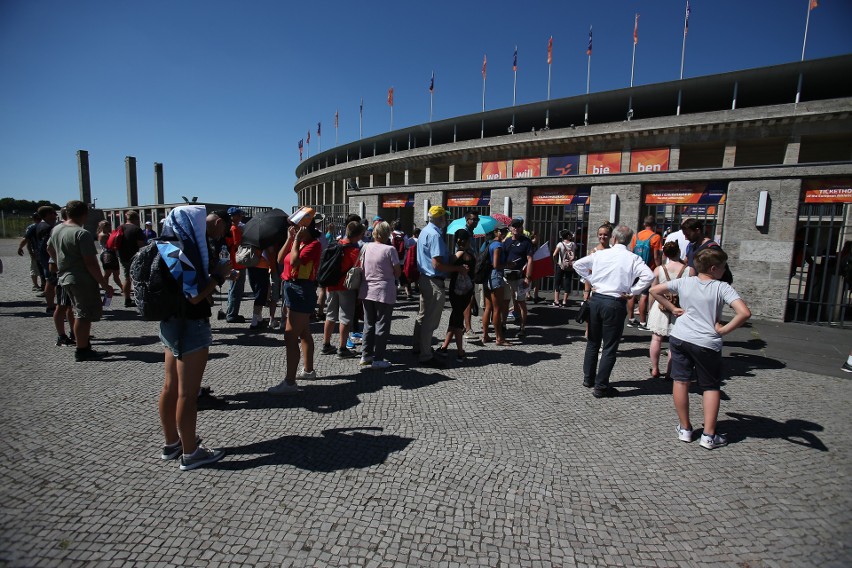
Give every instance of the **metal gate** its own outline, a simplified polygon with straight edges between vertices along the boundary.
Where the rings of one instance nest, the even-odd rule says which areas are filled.
[[[639,220],[639,227],[646,216],[652,216],[656,218],[657,227],[666,236],[671,232],[678,231],[683,220],[690,218],[698,219],[704,222],[705,235],[722,245],[722,230],[724,223],[724,205],[692,205],[670,204],[657,204],[649,205],[645,204],[643,208],[642,219]]]
[[[850,283],[852,283],[852,272],[850,268],[852,248],[852,203],[827,203],[821,204],[801,203],[799,211],[790,277],[786,319],[791,321],[848,327],[852,318]]]
[[[526,227],[531,233],[535,232],[539,238],[539,246],[547,242],[552,253],[560,239],[558,234],[563,230],[569,230],[576,234],[586,235],[589,211],[589,205],[585,204],[555,205],[534,205],[530,207],[531,215]],[[554,277],[543,278],[540,288],[543,291],[553,291]],[[570,289],[574,290],[578,289],[578,276],[572,272]],[[576,241],[581,247],[584,242],[582,236]]]
[[[454,220],[465,216],[468,212],[472,212],[481,216],[490,215],[490,205],[486,206],[446,206],[448,223]],[[454,236],[448,233],[444,236],[451,255],[455,249],[455,241]],[[481,237],[477,236],[478,238],[474,242],[476,249],[484,242]]]

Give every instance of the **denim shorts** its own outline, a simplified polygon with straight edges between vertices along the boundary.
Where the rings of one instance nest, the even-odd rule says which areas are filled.
[[[496,290],[506,285],[506,282],[503,275],[502,271],[492,269],[489,281],[489,286],[491,290]]]
[[[177,358],[208,347],[212,344],[212,335],[209,319],[188,319],[173,318],[160,322],[160,332],[159,336],[164,346],[170,350],[173,354]]]
[[[315,281],[307,280],[284,281],[284,297],[286,306],[291,310],[298,313],[304,313],[308,314],[313,313],[316,308],[317,302],[317,285]]]

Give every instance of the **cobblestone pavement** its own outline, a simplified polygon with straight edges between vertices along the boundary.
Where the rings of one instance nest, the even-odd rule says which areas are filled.
[[[215,341],[205,380],[219,398],[199,415],[199,430],[211,447],[225,447],[229,455],[214,467],[187,472],[159,459],[161,438],[155,405],[162,380],[162,354],[153,323],[139,321],[130,310],[115,307],[93,329],[96,347],[111,352],[107,361],[73,364],[73,348],[54,347],[52,325],[29,289],[25,260],[15,256],[9,240],[0,244],[6,272],[0,277],[0,332],[3,336],[0,489],[0,565],[91,565],[429,566],[849,566],[852,549],[852,501],[850,481],[850,380],[788,370],[783,362],[757,354],[748,341],[734,341],[727,351],[730,375],[725,384],[719,431],[728,433],[730,446],[712,451],[677,440],[669,385],[647,379],[647,335],[633,330],[627,333],[612,380],[623,396],[597,401],[581,384],[582,328],[567,321],[573,310],[533,306],[528,338],[518,348],[469,347],[470,361],[441,371],[418,369],[410,352],[414,306],[406,303],[395,311],[389,372],[357,371],[357,362],[317,355],[318,381],[307,383],[298,398],[273,398],[263,391],[281,379],[285,355],[280,332],[250,334],[244,327],[214,321]],[[700,397],[692,394],[694,422],[700,428]]]

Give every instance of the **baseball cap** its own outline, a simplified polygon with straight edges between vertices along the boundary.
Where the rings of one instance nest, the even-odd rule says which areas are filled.
[[[372,218],[372,221],[383,221],[383,218],[377,215]]]
[[[429,215],[433,217],[438,217],[446,215],[446,211],[442,206],[438,205],[434,205],[436,206],[432,206],[429,210]]]
[[[233,215],[237,214],[242,215],[244,216],[245,214],[243,210],[237,207],[229,207],[227,211],[228,215]]]
[[[146,225],[150,226],[151,224],[152,226],[152,222],[150,221],[146,221],[145,224]]]
[[[523,218],[519,217],[514,217],[516,218],[513,218],[510,224],[510,226],[515,227],[519,227],[523,226],[524,222]]]

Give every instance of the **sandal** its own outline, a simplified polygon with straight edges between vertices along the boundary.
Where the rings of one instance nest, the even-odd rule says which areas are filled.
[[[508,342],[504,340],[499,340],[495,342],[496,347],[497,346],[503,347],[506,346],[511,346],[511,343]]]

